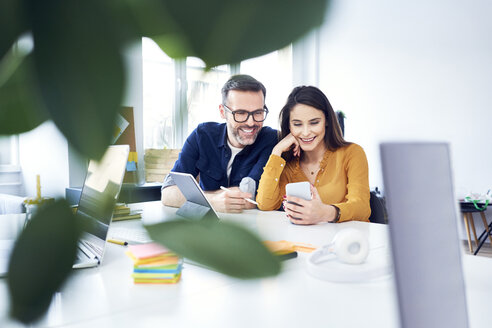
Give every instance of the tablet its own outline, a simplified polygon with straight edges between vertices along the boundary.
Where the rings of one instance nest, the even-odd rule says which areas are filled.
[[[218,215],[206,197],[203,191],[200,187],[195,179],[190,173],[170,172],[169,174],[184,196],[186,200],[185,204],[177,211],[177,214],[187,218],[198,219],[207,216],[218,219]]]

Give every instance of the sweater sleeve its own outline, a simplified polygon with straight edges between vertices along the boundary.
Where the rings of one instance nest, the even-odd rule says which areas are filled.
[[[275,210],[281,207],[283,194],[281,196],[280,184],[281,176],[286,164],[284,159],[275,155],[270,155],[269,159],[264,168],[259,184],[256,200],[258,203],[258,208],[261,210]]]
[[[370,204],[370,192],[368,174],[368,162],[364,150],[360,146],[353,144],[348,151],[345,161],[345,165],[347,177],[347,194],[345,198],[345,201],[334,205],[340,209],[340,222],[352,220],[367,221],[371,213]]]

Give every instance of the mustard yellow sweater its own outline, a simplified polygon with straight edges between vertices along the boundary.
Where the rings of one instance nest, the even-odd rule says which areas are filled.
[[[317,189],[323,203],[337,206],[340,210],[340,222],[352,220],[367,221],[371,213],[369,201],[370,197],[370,192],[368,178],[368,164],[364,150],[358,145],[353,143],[333,151],[325,151],[314,185]],[[286,163],[284,159],[275,155],[271,155],[265,167],[261,177],[256,198],[260,210],[276,210],[281,206],[287,183],[295,182],[308,181],[299,164],[298,158]]]

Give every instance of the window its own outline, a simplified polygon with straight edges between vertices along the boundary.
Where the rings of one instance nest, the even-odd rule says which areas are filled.
[[[143,38],[142,43],[143,69],[143,119],[144,149],[152,148],[156,149],[173,148],[175,136],[173,129],[173,116],[175,85],[175,68],[174,61],[163,52],[151,39]]]
[[[240,66],[240,72],[243,74],[248,74],[254,77],[260,81],[265,85],[267,91],[266,96],[266,104],[269,110],[269,114],[264,124],[277,129],[279,128],[278,120],[280,111],[284,105],[288,96],[292,89],[292,47],[288,46],[280,50],[275,51],[266,55],[243,61]]]
[[[210,121],[222,122],[218,107],[221,102],[221,88],[233,72],[251,75],[263,83],[267,90],[266,103],[270,112],[264,124],[278,129],[278,115],[292,88],[292,47],[290,46],[263,56],[247,60],[235,66],[223,65],[205,72],[205,65],[199,58],[189,57],[185,60],[174,60],[169,57],[149,38],[143,38],[142,44],[143,64],[143,121],[144,145],[145,149],[181,148],[188,135],[199,123]]]
[[[0,166],[6,169],[6,166],[13,167],[11,166],[17,167],[19,163],[18,152],[18,136],[0,136]]]
[[[200,59],[191,57],[186,60],[186,72],[188,84],[187,96],[188,112],[188,132],[190,133],[199,123],[203,122],[212,121],[221,122],[219,107],[222,101],[221,94],[221,89],[223,85],[231,75],[229,66],[225,65],[213,68],[208,73],[204,73],[205,65]]]

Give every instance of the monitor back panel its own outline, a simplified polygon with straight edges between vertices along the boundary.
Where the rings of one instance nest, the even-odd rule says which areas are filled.
[[[442,143],[383,143],[380,148],[394,266],[399,303],[401,327],[457,327],[461,328],[468,327],[467,310],[461,260],[461,246],[457,230],[457,202],[454,194],[448,144]]]

